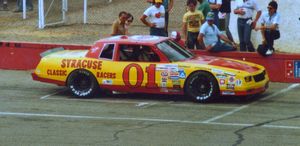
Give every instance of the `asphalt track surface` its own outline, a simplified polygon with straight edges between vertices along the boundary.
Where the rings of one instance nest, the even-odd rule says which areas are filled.
[[[240,145],[257,146],[299,146],[300,140],[300,98],[299,94],[300,84],[271,83],[269,89],[264,94],[251,97],[225,97],[206,104],[195,103],[180,96],[172,96],[132,94],[99,95],[99,97],[87,99],[74,98],[65,88],[33,81],[30,75],[31,71],[14,71],[0,70],[0,145],[6,146],[19,145],[68,145],[72,146],[81,145],[88,145],[137,146],[148,145],[197,146],[236,146]]]

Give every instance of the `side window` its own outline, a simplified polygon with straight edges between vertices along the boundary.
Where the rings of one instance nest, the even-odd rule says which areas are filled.
[[[113,59],[113,54],[115,46],[114,48],[114,46],[116,45],[112,44],[106,44],[103,49],[101,53],[100,58],[112,59],[111,60]]]
[[[160,60],[158,55],[154,52],[153,51],[149,46],[135,45],[120,45],[119,50],[119,60],[122,61],[130,61],[147,62],[159,62]]]

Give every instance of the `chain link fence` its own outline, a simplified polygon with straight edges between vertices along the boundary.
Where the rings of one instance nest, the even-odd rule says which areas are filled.
[[[118,18],[119,11],[125,11],[130,13],[134,16],[134,20],[133,25],[140,26],[144,25],[138,20],[143,13],[150,5],[146,0],[112,0],[110,3],[110,0],[88,0],[87,11],[87,23],[90,24],[107,25],[111,25],[114,20]],[[83,12],[84,0],[68,0],[68,10],[66,13],[66,24],[74,24],[83,23]],[[61,0],[45,0],[45,7],[46,23],[49,23],[53,21],[57,21],[61,20],[62,14],[61,15],[62,4]],[[185,12],[185,0],[175,0],[173,9],[170,13],[170,22],[169,26],[173,28],[180,28],[182,23],[182,17]]]

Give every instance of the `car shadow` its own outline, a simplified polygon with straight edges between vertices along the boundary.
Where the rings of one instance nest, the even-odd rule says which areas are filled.
[[[135,93],[131,93],[115,92],[113,93],[109,91],[101,92],[98,94],[92,97],[79,97],[73,96],[70,92],[66,91],[57,94],[57,95],[65,97],[72,99],[99,99],[120,100],[137,100],[148,101],[169,102],[189,102],[194,103],[196,102],[192,99],[186,96],[182,95],[175,95],[155,94],[151,94]],[[205,103],[206,104],[249,104],[253,102],[255,102],[264,98],[268,96],[272,93],[265,92],[267,93],[244,96],[221,96],[210,101]]]

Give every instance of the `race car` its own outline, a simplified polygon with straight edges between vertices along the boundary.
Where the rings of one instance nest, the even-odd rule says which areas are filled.
[[[73,95],[81,97],[87,97],[97,95],[99,89],[122,92],[150,93],[157,94],[172,94],[185,95],[182,97],[189,97],[199,102],[206,102],[220,96],[231,95],[231,96],[250,95],[264,92],[268,87],[269,78],[264,67],[260,65],[238,60],[208,56],[202,56],[196,55],[175,42],[171,38],[145,35],[136,35],[132,36],[115,36],[99,40],[88,50],[68,50],[54,51],[42,57],[32,76],[34,80],[66,86]]]

